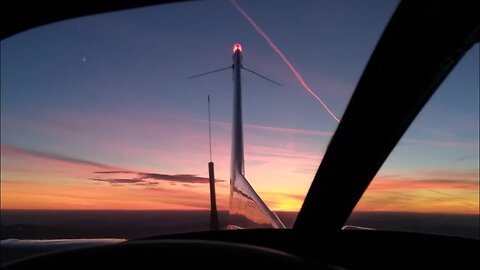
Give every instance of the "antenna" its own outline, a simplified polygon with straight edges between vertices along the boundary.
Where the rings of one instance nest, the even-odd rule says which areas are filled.
[[[234,68],[233,64],[232,66],[227,67],[211,71],[194,75],[189,77],[186,78],[188,79],[192,79],[203,76],[218,72],[229,69],[233,69]],[[256,72],[246,68],[242,65],[241,68],[247,71],[264,79],[268,81],[278,85],[281,86],[281,84],[266,77]],[[241,52],[241,47],[239,49]]]
[[[268,78],[257,73],[242,66],[241,68],[254,74],[268,81],[278,85],[281,86],[281,84],[270,79],[268,79]]]
[[[209,129],[209,148],[210,158],[210,162],[212,162],[212,148],[211,131],[211,120],[210,103],[210,95],[208,95],[208,113]]]
[[[193,79],[204,76],[210,74],[222,71],[229,69],[233,69],[234,68],[232,64],[231,66],[217,69],[210,71],[198,74],[188,77],[186,78],[189,79]],[[256,75],[261,78],[277,85],[281,86],[281,84],[262,75],[261,75],[254,71],[244,67],[242,64],[241,68],[251,73]],[[237,48],[240,52],[242,51],[242,47],[237,47]],[[236,47],[236,45],[240,46],[239,44],[235,44]]]
[[[208,163],[209,173],[210,195],[211,204],[210,219],[210,230],[218,230],[219,228],[219,221],[217,208],[216,204],[215,183],[214,168],[214,164],[212,160],[212,152],[211,129],[211,125],[210,102],[210,95],[208,95],[208,107],[209,129],[209,142],[210,162]]]
[[[188,77],[187,78],[187,79],[191,79],[199,77],[210,74],[233,68],[233,66],[228,66],[230,67],[227,67],[211,71],[203,73],[202,73]]]

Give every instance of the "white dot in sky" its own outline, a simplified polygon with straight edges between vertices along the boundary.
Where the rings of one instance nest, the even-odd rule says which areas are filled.
[[[86,57],[83,57],[82,62],[86,62],[87,61]]]

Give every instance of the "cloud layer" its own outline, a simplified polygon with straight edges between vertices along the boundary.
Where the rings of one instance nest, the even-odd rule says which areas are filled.
[[[147,183],[151,185],[156,183],[156,181],[163,181],[183,183],[190,184],[205,184],[209,183],[209,178],[205,177],[201,177],[196,175],[190,174],[170,174],[152,173],[140,172],[121,170],[113,170],[111,171],[101,171],[95,172],[96,174],[119,175],[125,176],[126,175],[131,177],[125,178],[91,178],[91,180],[104,182],[108,182],[112,184],[135,184],[140,183],[144,184]],[[224,182],[224,180],[218,180],[217,178],[216,182]]]

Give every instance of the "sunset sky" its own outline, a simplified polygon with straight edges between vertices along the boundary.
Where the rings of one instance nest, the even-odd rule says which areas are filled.
[[[202,1],[151,7],[74,19],[33,29],[1,41],[1,209],[209,209],[207,94],[212,98],[212,123],[213,159],[216,168],[218,206],[225,210],[228,206],[232,100],[232,74],[228,71],[190,80],[186,77],[232,65],[232,44],[242,43],[244,66],[281,83],[277,86],[248,73],[243,73],[243,105],[246,176],[260,196],[272,210],[298,211],[337,124],[321,105],[300,83],[292,71],[259,33],[229,1]],[[464,58],[441,86],[392,153],[356,208],[365,211],[402,211],[448,213],[479,213],[479,48],[478,43]],[[359,1],[291,1],[239,1],[239,4],[266,33],[312,89],[340,119],[373,49],[396,6],[398,1],[372,1],[369,7]]]

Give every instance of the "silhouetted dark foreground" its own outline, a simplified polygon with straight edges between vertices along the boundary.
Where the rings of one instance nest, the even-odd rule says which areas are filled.
[[[80,210],[76,211],[18,210],[1,210],[1,239],[15,238],[20,239],[48,239],[71,238],[123,238],[130,239],[157,235],[199,231],[205,231],[209,229],[209,211],[88,211]],[[348,225],[372,228],[383,230],[408,231],[449,235],[480,239],[479,233],[480,223],[478,215],[421,214],[410,213],[364,212],[353,213],[349,220]],[[287,227],[291,227],[296,217],[297,212],[277,212],[277,214]],[[226,211],[219,211],[220,226],[225,228],[227,215]]]

